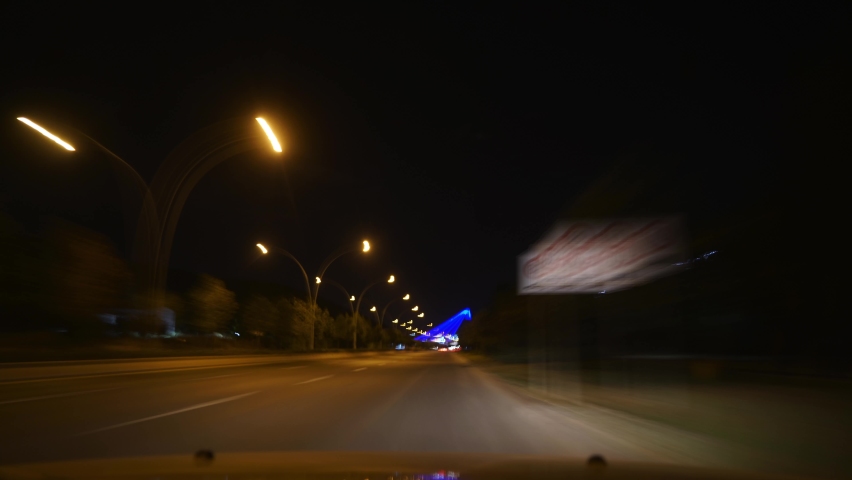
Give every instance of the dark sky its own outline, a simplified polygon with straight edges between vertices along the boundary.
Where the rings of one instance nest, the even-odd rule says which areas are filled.
[[[109,235],[123,249],[125,239],[122,194],[108,159],[82,145],[79,154],[68,155],[13,120],[25,115],[58,132],[66,125],[81,130],[121,156],[148,181],[171,149],[196,130],[228,118],[268,115],[287,138],[287,152],[278,162],[258,153],[238,156],[213,169],[195,188],[183,212],[174,243],[171,267],[235,280],[274,280],[297,290],[302,285],[298,270],[284,259],[258,258],[254,244],[260,241],[289,249],[312,273],[330,251],[368,237],[375,246],[369,257],[344,257],[326,273],[353,291],[391,272],[401,281],[396,293],[410,292],[426,311],[442,319],[466,307],[483,308],[496,288],[514,283],[516,257],[545,232],[562,208],[623,155],[641,144],[686,157],[685,174],[700,178],[710,204],[734,203],[745,182],[770,166],[783,131],[777,126],[798,67],[814,57],[849,53],[841,35],[850,22],[849,9],[839,4],[784,6],[776,2],[732,8],[712,3],[681,10],[599,2],[476,7],[452,3],[388,8],[334,5],[303,7],[251,6],[205,7],[196,11],[59,8],[19,3],[2,10],[2,206],[25,223],[45,214],[66,217]],[[386,303],[395,294],[377,291],[375,302]],[[328,288],[322,296],[340,301],[340,294]]]

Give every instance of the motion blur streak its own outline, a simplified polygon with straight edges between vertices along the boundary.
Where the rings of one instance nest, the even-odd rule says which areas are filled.
[[[274,151],[279,152],[283,151],[281,146],[279,142],[273,132],[271,128],[265,120],[265,119],[258,117],[256,119],[261,126],[264,131],[269,139],[272,145]]]
[[[519,290],[520,294],[597,293],[628,288],[643,284],[663,275],[675,271],[676,262],[683,257],[682,240],[678,234],[679,224],[675,219],[629,219],[631,220],[560,222],[539,242],[519,258]]]
[[[60,145],[67,150],[72,151],[76,150],[69,144],[52,134],[42,127],[36,124],[30,120],[24,117],[18,117],[17,119],[22,122],[34,129],[55,142]]]

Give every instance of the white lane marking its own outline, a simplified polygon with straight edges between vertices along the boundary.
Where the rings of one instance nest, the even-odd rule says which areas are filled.
[[[364,368],[359,368],[352,371],[355,372],[366,370],[366,367],[362,367]]]
[[[185,412],[237,400],[260,392],[258,391],[248,393],[225,398],[223,399],[203,403],[177,410],[132,421],[122,423],[78,434],[77,436],[90,434],[109,430],[143,422],[160,418]]]
[[[298,385],[300,385],[314,382],[322,380],[333,377],[335,375],[327,375],[329,376],[324,376],[301,382],[300,382],[293,384],[293,386]]]
[[[122,372],[82,375],[74,375],[44,378],[29,379],[5,381],[0,381],[0,385],[44,382],[51,381],[73,380],[77,379],[96,378],[114,376],[130,375],[149,374],[164,373],[221,368],[233,368],[255,366],[275,364],[279,362],[269,362],[267,363],[245,364],[219,365],[181,368]]]
[[[203,380],[220,378],[229,377],[239,375],[235,373],[233,374],[228,374],[215,376],[209,377],[203,377],[196,380]]]
[[[81,395],[89,393],[102,392],[104,391],[115,390],[121,387],[113,387],[115,388],[100,389],[83,391],[66,393],[49,395],[19,399],[12,400],[0,401],[0,405],[19,403],[55,398],[67,397]]]

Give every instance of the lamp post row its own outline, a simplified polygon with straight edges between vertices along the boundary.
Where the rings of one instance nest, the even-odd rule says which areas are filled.
[[[147,268],[145,282],[148,288],[149,308],[161,307],[172,239],[180,212],[190,192],[204,174],[217,164],[238,154],[256,147],[258,135],[253,132],[240,132],[241,126],[228,121],[204,130],[182,142],[163,163],[149,186],[129,163],[87,135],[74,129],[77,134],[87,139],[123,167],[131,176],[143,200],[137,226],[137,235],[133,246],[135,254]],[[307,301],[310,306],[312,327],[319,289],[323,276],[332,263],[341,256],[359,251],[367,253],[370,249],[370,243],[365,239],[359,249],[344,248],[330,254],[320,266],[313,289],[305,269],[295,257],[285,250],[277,248],[273,250],[290,258],[299,266],[306,284]],[[77,151],[73,146],[26,117],[16,118],[70,152]],[[283,148],[266,120],[258,116],[257,121],[275,152],[282,153]],[[359,311],[361,300],[368,289],[382,281],[378,280],[365,287],[358,299],[353,314]],[[211,145],[209,141],[213,128],[224,135],[211,135],[219,141]],[[310,349],[314,349],[314,329],[311,327]],[[382,322],[389,303],[377,317]],[[261,244],[256,245],[265,255],[269,250]],[[353,349],[357,342],[357,333],[353,333]],[[392,274],[387,283],[393,283],[395,279]],[[350,303],[356,299],[347,293]]]

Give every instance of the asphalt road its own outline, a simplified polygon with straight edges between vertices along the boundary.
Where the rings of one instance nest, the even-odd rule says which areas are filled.
[[[694,436],[596,410],[554,406],[520,394],[470,365],[461,354],[444,352],[391,352],[376,354],[263,357],[250,360],[159,360],[142,364],[90,362],[67,365],[53,364],[27,369],[0,369],[0,464],[95,458],[194,453],[201,448],[220,452],[323,451],[440,452],[535,454],[585,458],[592,454],[601,454],[611,461],[623,460],[708,466],[740,467],[753,461],[742,453]]]

